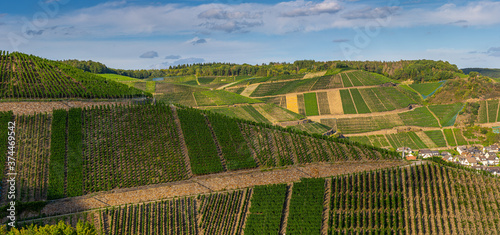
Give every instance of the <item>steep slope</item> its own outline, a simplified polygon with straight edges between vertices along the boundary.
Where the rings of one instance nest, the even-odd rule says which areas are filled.
[[[61,63],[37,57],[16,52],[12,53],[4,52],[0,51],[0,99],[46,99],[69,98],[123,98],[144,97],[152,95],[143,91],[112,81],[108,81],[104,78]]]
[[[500,189],[500,182],[499,178],[458,167],[436,163],[381,169],[323,178],[304,179],[287,184],[255,186],[243,189],[209,193],[192,197],[170,198],[165,200],[136,204],[129,204],[73,214],[33,220],[25,222],[45,224],[55,220],[75,221],[79,219],[88,221],[107,234],[243,234],[277,233],[281,230],[289,234],[320,234],[322,230],[329,234],[498,234],[500,230],[499,213],[500,197],[497,193]]]

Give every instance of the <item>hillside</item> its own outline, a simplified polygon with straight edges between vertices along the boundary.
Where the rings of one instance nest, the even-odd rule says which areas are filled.
[[[42,201],[93,194],[98,192],[186,180],[195,176],[257,168],[264,169],[297,165],[319,162],[371,162],[398,159],[398,154],[381,149],[356,144],[319,135],[313,135],[265,124],[252,122],[196,109],[156,104],[154,105],[126,105],[98,106],[83,108],[59,109],[49,113],[30,115],[14,115],[10,113],[1,113],[2,125],[6,126],[8,121],[12,120],[16,122],[16,136],[23,141],[16,153],[20,188],[16,193],[19,202]],[[7,202],[7,193],[2,193],[2,204]],[[3,142],[0,148],[5,150],[7,142]],[[6,188],[6,178],[2,177],[3,184]]]
[[[468,74],[473,71],[476,72],[480,73],[482,75],[490,77],[495,79],[498,81],[499,78],[500,80],[500,69],[484,68],[463,68],[465,69],[460,69],[466,74]]]
[[[325,178],[306,178],[289,183],[257,186],[242,189],[207,193],[186,197],[172,198],[142,203],[126,204],[73,214],[27,221],[43,224],[56,220],[65,220],[74,224],[80,219],[88,221],[105,234],[274,234],[282,233],[291,234],[344,234],[348,233],[403,234],[495,234],[500,231],[499,213],[500,197],[494,193],[500,191],[500,180],[496,177],[482,175],[472,171],[433,163],[396,168],[390,168],[339,175]]]
[[[15,52],[11,53],[0,51],[0,72],[1,76],[0,87],[0,99],[51,99],[74,98],[92,99],[95,98],[123,98],[146,97],[152,95],[138,89],[132,88],[116,82],[108,81],[104,78],[64,64],[30,55]]]
[[[482,76],[477,77],[459,78],[448,80],[433,96],[429,97],[428,102],[434,104],[448,104],[466,101],[470,99],[477,99],[484,100],[489,99],[496,98],[500,97],[500,83],[492,82],[489,78]]]

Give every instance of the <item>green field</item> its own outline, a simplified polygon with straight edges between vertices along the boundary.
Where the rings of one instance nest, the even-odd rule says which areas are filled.
[[[349,90],[340,90],[340,94],[342,102],[343,110],[345,114],[356,114],[356,108],[350,94]]]
[[[269,96],[278,95],[297,92],[307,92],[320,77],[308,79],[282,82],[276,82],[260,84],[254,92],[249,96],[254,97]]]
[[[227,116],[232,117],[239,118],[251,121],[257,122],[270,123],[268,124],[279,122],[293,121],[305,118],[304,116],[300,115],[283,108],[277,106],[273,104],[260,104],[256,105],[244,105],[233,107],[213,107],[207,108],[214,112],[223,114]]]
[[[245,104],[261,103],[262,101],[246,97],[236,94],[223,90],[207,90],[203,91],[194,92],[194,96],[196,100],[198,106],[215,106],[226,105],[241,104]]]
[[[437,146],[438,147],[446,147],[447,145],[442,132],[441,130],[434,130],[432,131],[424,131],[424,132]]]
[[[197,92],[206,91],[206,88],[177,84],[162,82],[156,82],[156,88],[155,93],[156,91],[155,99],[169,103],[174,103],[183,105],[188,106],[198,106],[194,97],[193,93]]]
[[[393,148],[396,149],[400,147],[409,147],[413,149],[423,149],[428,147],[422,141],[414,132],[402,132],[400,133],[394,134],[390,134],[386,135],[386,136],[390,143]]]
[[[413,126],[434,127],[439,127],[439,124],[432,114],[424,107],[419,107],[409,112],[399,113],[401,120],[403,120],[404,124],[409,126]]]
[[[422,98],[425,99],[430,96],[441,86],[442,86],[443,82],[435,82],[433,83],[429,83],[411,84],[410,87],[412,88],[416,91],[421,94]]]
[[[293,126],[290,128],[302,131],[305,131],[309,133],[322,134],[330,130],[331,129],[330,127],[320,123],[314,122],[310,122],[312,123],[306,123]]]
[[[349,77],[344,73],[342,73],[340,74],[342,79],[343,87],[352,87],[353,85],[349,79]]]
[[[369,109],[359,91],[357,90],[359,89],[350,89],[350,91],[352,95],[353,100],[356,106],[357,111],[361,114],[364,113],[371,113],[370,109]]]
[[[486,105],[486,101],[479,101],[480,107],[478,111],[478,122],[481,123],[487,123],[488,121],[488,115],[489,115],[487,111]]]
[[[304,96],[305,110],[306,116],[314,116],[319,115],[318,105],[317,100],[316,93],[305,93]]]
[[[452,129],[445,129],[443,130],[447,143],[448,141],[448,145],[453,146],[457,146],[457,143],[454,136],[453,131]]]
[[[455,133],[455,137],[457,144],[458,145],[468,145],[468,142],[463,135],[462,130],[460,129],[453,129],[454,135]]]
[[[433,105],[429,106],[429,108],[438,118],[440,122],[443,127],[452,126],[454,125],[457,115],[464,105],[461,103],[454,103],[456,104],[444,105]]]
[[[154,81],[147,81],[143,82],[136,82],[134,83],[134,87],[151,93],[155,93],[156,82]]]
[[[130,77],[116,74],[96,74],[98,75],[106,78],[107,79],[118,82],[134,81],[138,82],[143,80]]]

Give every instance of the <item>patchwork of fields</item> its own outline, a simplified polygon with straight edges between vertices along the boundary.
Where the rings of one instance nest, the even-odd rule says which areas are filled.
[[[338,74],[290,81],[281,82],[277,80],[271,83],[262,83],[257,88],[250,96],[252,97],[273,96],[291,93],[296,93],[327,89],[369,86],[379,85],[390,82],[393,82],[393,80],[378,74],[358,70],[358,71],[347,72]],[[256,80],[257,82],[261,80]]]
[[[453,147],[463,145],[476,144],[472,141],[468,141],[460,129],[453,128],[455,129],[448,129],[427,131],[411,132],[402,132],[394,134],[359,136],[353,136],[349,137],[350,140],[377,147],[397,149],[399,147],[409,147],[413,149],[419,149]]]
[[[427,109],[426,107],[420,107],[410,111],[401,113],[384,115],[366,117],[344,118],[331,118],[321,119],[319,122],[340,131],[345,134],[350,134],[368,132],[386,129],[390,129],[399,126],[409,126],[432,127],[440,127],[436,119]]]
[[[399,88],[395,87],[376,87],[372,88],[359,88],[335,90],[320,92],[314,92],[299,94],[288,94],[285,96],[278,96],[271,98],[265,98],[264,100],[275,104],[306,116],[311,116],[335,114],[360,114],[376,112],[383,112],[406,108],[411,104],[418,104],[419,101],[412,99]],[[282,102],[283,97],[286,97],[286,102]]]

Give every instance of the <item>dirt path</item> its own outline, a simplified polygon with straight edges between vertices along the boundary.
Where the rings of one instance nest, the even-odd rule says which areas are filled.
[[[291,198],[293,191],[293,185],[292,183],[288,183],[287,188],[285,203],[283,207],[282,215],[281,219],[280,230],[279,234],[286,234],[287,223],[288,221],[289,211]]]
[[[220,191],[239,189],[260,185],[286,183],[298,181],[302,178],[319,177],[325,177],[343,174],[366,171],[389,167],[405,165],[407,163],[403,161],[354,161],[350,162],[324,163],[317,163],[300,166],[293,166],[282,169],[277,169],[265,171],[260,169],[256,169],[227,172],[202,176],[195,176],[189,180],[123,189],[118,189],[110,191],[91,194],[83,196],[52,201],[41,211],[47,215],[64,214],[111,206],[116,206],[131,203],[137,203],[155,201],[163,199],[215,192]]]
[[[233,85],[239,82],[242,82],[240,81],[237,81],[230,83],[217,88],[215,89],[217,90],[221,90],[225,89],[225,88]],[[198,82],[198,79],[197,80]]]
[[[307,117],[310,119],[314,121],[319,121],[320,119],[335,118],[350,118],[369,117],[382,116],[392,114],[406,113],[405,112],[413,111],[413,109],[411,110],[407,108],[401,108],[403,109],[398,109],[390,111],[382,112],[371,113],[361,114],[335,114],[325,115],[313,116]],[[419,106],[414,106],[417,107],[421,107]]]
[[[476,125],[483,127],[489,127],[489,128],[493,127],[500,126],[500,122],[494,122],[492,123],[476,123]]]
[[[437,121],[440,127],[442,127],[442,126],[438,117],[430,110],[428,106],[425,106],[427,109],[434,117]]]
[[[489,115],[490,117],[489,112],[489,108],[488,101],[485,102],[486,111],[487,123],[491,122],[489,120]]]
[[[500,102],[498,102],[497,113],[495,121],[496,121],[500,120],[497,118],[499,118],[500,108]]]
[[[351,89],[348,90],[352,101],[354,108],[355,106],[356,114],[360,114],[359,113],[357,109],[356,103],[354,101],[351,91]]]
[[[247,97],[251,97],[250,96],[257,88],[260,84],[251,84],[253,85],[249,85],[247,88],[246,87],[240,95]]]
[[[186,145],[182,130],[180,120],[178,117],[177,111],[175,105],[171,105],[173,116],[177,131],[179,140],[181,147],[181,151],[183,155],[187,170],[187,174],[188,178],[193,176],[191,169],[190,160],[188,152],[187,145]]]
[[[333,179],[329,178],[325,180],[325,191],[323,209],[323,214],[322,218],[323,218],[321,230],[321,234],[326,235],[328,234],[329,222],[330,215],[331,195],[332,180]]]

